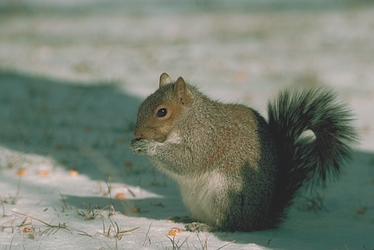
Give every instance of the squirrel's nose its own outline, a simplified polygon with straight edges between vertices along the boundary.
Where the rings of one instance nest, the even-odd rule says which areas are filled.
[[[139,133],[134,133],[136,139],[140,139],[143,138],[143,134]]]

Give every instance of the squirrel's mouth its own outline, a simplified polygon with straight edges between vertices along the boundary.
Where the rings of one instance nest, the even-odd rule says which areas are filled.
[[[136,142],[144,139],[151,140],[161,143],[165,142],[167,138],[166,136],[160,136],[153,138],[139,137],[131,140],[131,142]]]

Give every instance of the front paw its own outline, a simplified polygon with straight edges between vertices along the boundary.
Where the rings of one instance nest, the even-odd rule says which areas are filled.
[[[142,155],[146,155],[148,154],[148,150],[151,143],[151,141],[147,139],[142,139],[139,138],[131,140],[129,145],[132,149],[135,154]]]

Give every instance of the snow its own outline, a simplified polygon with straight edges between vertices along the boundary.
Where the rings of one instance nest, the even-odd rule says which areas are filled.
[[[374,225],[374,26],[373,4],[369,1],[266,1],[193,1],[147,0],[135,1],[94,1],[8,0],[0,3],[0,249],[253,249],[374,249],[373,231]],[[183,229],[183,225],[167,221],[172,216],[189,214],[182,203],[177,184],[153,168],[147,158],[134,155],[128,146],[136,118],[137,108],[142,99],[157,89],[159,75],[166,71],[175,79],[181,75],[209,96],[224,101],[245,103],[265,114],[266,104],[281,89],[326,85],[338,92],[340,99],[350,106],[356,118],[354,122],[360,136],[360,142],[355,148],[353,159],[338,182],[300,197],[290,210],[289,217],[278,229],[251,233],[191,233],[184,231],[174,237],[167,235],[174,226]],[[119,194],[124,194],[124,199],[115,198]]]

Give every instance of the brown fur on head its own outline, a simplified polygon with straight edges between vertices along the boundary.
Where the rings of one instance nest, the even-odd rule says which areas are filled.
[[[164,142],[175,125],[175,124],[185,108],[191,104],[191,93],[182,77],[179,77],[175,83],[171,83],[171,79],[168,74],[164,73],[160,76],[159,89],[144,101],[139,108],[137,121],[134,133],[136,138],[141,139],[147,139],[154,140],[158,142]]]

